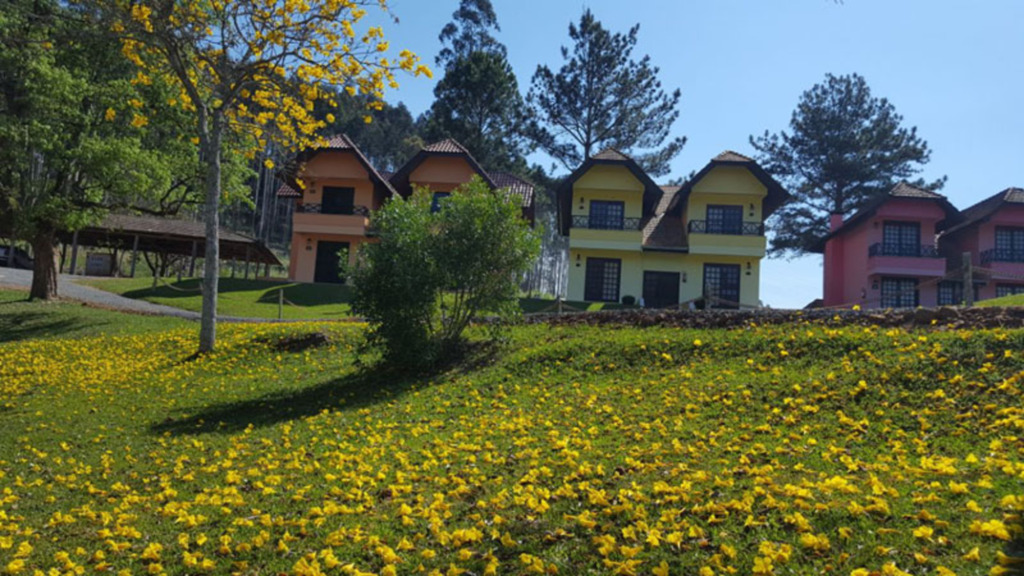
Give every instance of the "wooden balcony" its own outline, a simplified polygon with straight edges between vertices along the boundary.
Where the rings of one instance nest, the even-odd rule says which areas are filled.
[[[304,204],[298,207],[293,217],[293,231],[297,233],[348,235],[366,236],[369,222],[369,209],[364,206],[345,207],[337,213],[323,213],[321,204]]]
[[[929,245],[908,245],[877,243],[869,246],[867,271],[869,275],[915,276],[921,277],[944,276],[946,272],[946,261],[939,253],[935,246]]]

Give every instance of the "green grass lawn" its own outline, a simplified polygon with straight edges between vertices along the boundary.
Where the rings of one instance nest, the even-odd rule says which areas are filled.
[[[189,326],[193,323],[180,319],[132,314],[117,314],[71,302],[40,303],[27,301],[28,291],[0,290],[0,343],[32,339],[63,338],[90,336],[144,334]]]
[[[221,278],[218,293],[218,311],[220,315],[253,318],[278,318],[278,291],[283,289],[286,302],[283,308],[283,318],[295,320],[328,319],[340,319],[350,315],[350,287],[325,284],[303,284],[283,282]],[[197,312],[201,311],[200,279],[189,279],[179,282],[171,280],[153,287],[151,278],[118,278],[114,279],[90,279],[79,283],[129,297]]]
[[[218,574],[775,574],[902,575],[989,574],[1019,544],[1024,503],[1024,331],[911,331],[805,324],[710,331],[532,325],[515,329],[502,349],[479,348],[462,364],[432,374],[408,375],[376,368],[357,357],[362,326],[344,323],[223,325],[218,353],[196,359],[194,325],[60,305],[0,303],[0,327],[35,313],[38,329],[0,347],[0,573]],[[329,346],[295,351],[278,345],[282,339],[314,331],[329,333]],[[63,320],[109,326],[66,331]]]
[[[1024,294],[1020,294],[1016,295],[1012,295],[994,299],[984,300],[977,303],[979,306],[994,307],[1001,307],[1024,306]]]

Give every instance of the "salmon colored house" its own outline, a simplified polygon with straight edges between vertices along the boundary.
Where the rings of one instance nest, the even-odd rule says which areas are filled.
[[[683,186],[658,186],[634,160],[610,148],[588,159],[567,178],[557,192],[560,234],[569,237],[568,299],[591,302],[620,302],[631,299],[650,307],[662,307],[694,302],[722,308],[754,307],[759,305],[759,265],[765,254],[764,220],[790,198],[787,192],[752,159],[730,151],[717,156]]]
[[[972,264],[978,271],[974,273],[975,298],[980,300],[1024,293],[1024,190],[1017,188],[1009,188],[964,210],[954,224],[944,229],[940,237],[940,244],[944,253],[948,256],[950,269],[955,270],[961,267],[963,253],[971,253]],[[962,298],[961,283],[951,281],[939,288],[945,292],[939,296],[939,304],[958,304]]]
[[[435,206],[459,186],[478,176],[495,190],[503,190],[521,203],[524,217],[532,222],[534,214],[534,189],[532,184],[511,174],[486,171],[460,143],[450,139],[425,146],[394,174],[385,174],[376,170],[354,142],[346,134],[329,138],[326,146],[301,153],[282,177],[284,184],[278,189],[278,197],[295,198],[289,279],[300,282],[344,283],[344,279],[339,272],[341,254],[347,254],[350,266],[354,264],[360,246],[375,239],[368,228],[370,214],[388,200],[397,197],[408,197],[416,187],[429,189],[434,195]]]
[[[889,192],[845,220],[840,214],[831,216],[831,231],[814,250],[824,254],[824,306],[835,306],[873,308],[933,306],[939,303],[938,281],[946,275],[947,263],[937,246],[937,236],[944,226],[958,217],[959,213],[942,195],[901,182]]]

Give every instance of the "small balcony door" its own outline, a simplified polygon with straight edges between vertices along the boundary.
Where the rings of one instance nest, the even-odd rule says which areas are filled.
[[[350,187],[337,187],[325,186],[322,191],[321,210],[321,214],[329,214],[350,215],[354,213],[355,189]]]
[[[621,260],[605,258],[587,258],[585,278],[584,297],[585,301],[604,302],[619,302],[619,297],[621,270]]]
[[[703,294],[709,308],[738,308],[740,299],[740,264],[704,264],[704,279]]]
[[[743,207],[734,205],[707,205],[707,214],[706,233],[711,234],[724,234],[737,235],[742,234],[743,228]]]
[[[643,281],[643,292],[644,306],[652,308],[661,308],[675,305],[679,303],[679,296],[680,274],[676,272],[645,271]]]
[[[618,201],[591,201],[589,209],[589,228],[594,229],[624,230],[624,202]]]
[[[882,256],[900,256],[917,257],[921,255],[921,240],[920,223],[910,222],[886,221],[883,227]]]
[[[340,255],[343,250],[347,254],[350,245],[346,242],[336,242],[318,241],[316,249],[316,256],[314,276],[314,282],[319,283],[333,283],[344,284],[345,280],[341,273],[340,267],[341,261]]]

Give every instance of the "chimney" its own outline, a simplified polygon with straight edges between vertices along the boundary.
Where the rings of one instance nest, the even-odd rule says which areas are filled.
[[[843,214],[832,213],[830,216],[830,227],[829,231],[833,232],[839,228],[840,228],[843,223]]]

